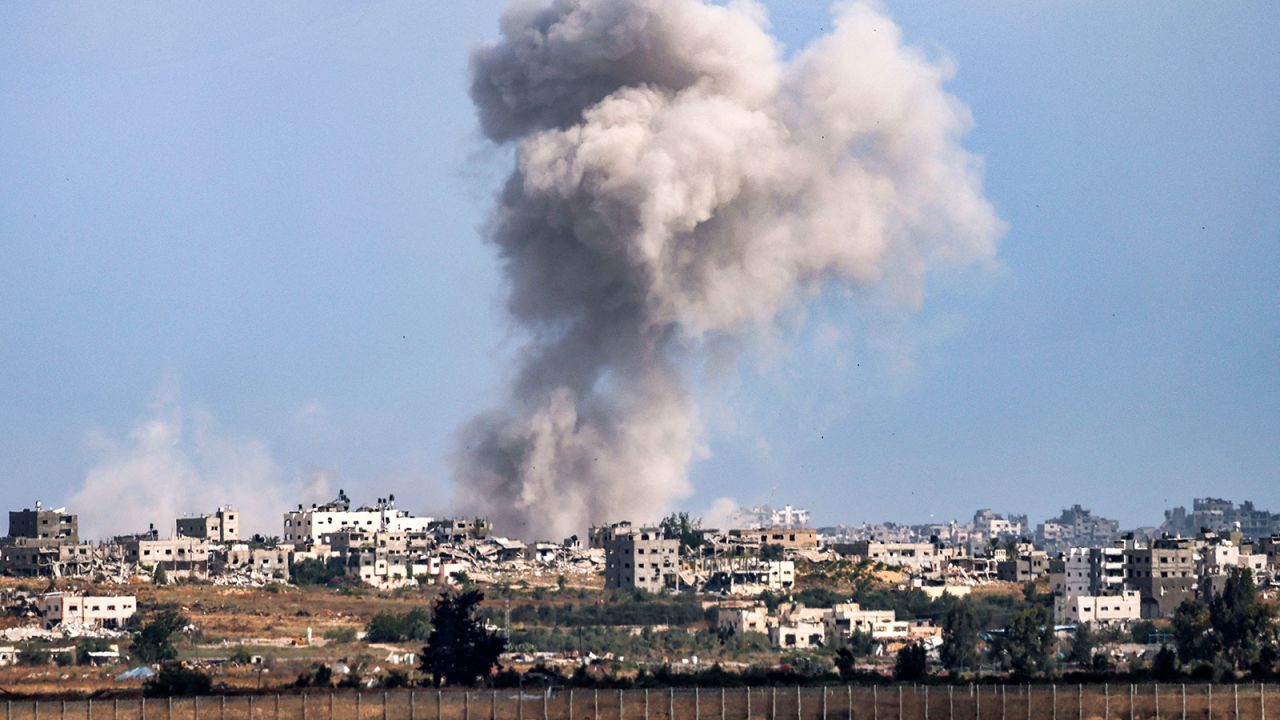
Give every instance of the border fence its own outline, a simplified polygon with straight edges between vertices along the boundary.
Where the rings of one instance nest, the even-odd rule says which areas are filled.
[[[630,689],[626,690],[551,689],[342,691],[260,695],[56,701],[4,700],[4,720],[983,720],[1280,720],[1280,687],[1263,684],[1218,685],[1188,684],[1118,685],[919,685]]]

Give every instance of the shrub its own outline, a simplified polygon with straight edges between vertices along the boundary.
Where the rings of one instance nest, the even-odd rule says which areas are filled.
[[[324,631],[323,636],[325,639],[335,643],[344,644],[356,641],[357,632],[354,628],[346,627],[332,628]]]
[[[159,697],[205,695],[209,693],[212,687],[212,680],[209,675],[193,668],[184,667],[179,665],[167,665],[161,669],[157,675],[147,681],[144,686],[144,695],[148,697]]]
[[[425,608],[414,608],[403,614],[386,611],[379,612],[370,621],[366,630],[366,640],[374,643],[391,642],[399,642],[411,640],[425,640],[430,633],[431,625],[428,613]]]

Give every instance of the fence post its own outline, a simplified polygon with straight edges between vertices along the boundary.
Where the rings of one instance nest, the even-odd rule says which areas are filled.
[[[93,716],[93,700],[91,696],[86,702],[86,720],[92,720]],[[198,716],[197,716],[195,720],[198,720]]]
[[[924,685],[924,720],[929,720],[929,713],[930,709],[929,700],[929,689],[928,685]]]
[[[1208,701],[1208,720],[1212,720],[1213,715],[1212,694],[1212,682],[1210,682],[1207,687]]]
[[[1265,702],[1266,686],[1264,682],[1260,686],[1260,716],[1261,720],[1265,720],[1266,713],[1265,706]]]
[[[437,711],[435,720],[442,720],[442,692],[437,689],[436,698],[436,709]],[[331,692],[330,699],[330,704],[331,712],[328,720],[335,720],[332,716],[332,702],[333,696]]]
[[[1233,684],[1233,690],[1234,718],[1238,720],[1240,715],[1239,710],[1238,684]]]
[[[1159,683],[1153,683],[1154,696],[1155,710],[1155,714],[1156,720],[1160,720],[1159,693]]]
[[[675,720],[674,705],[674,688],[669,688],[669,711],[668,720]]]
[[[469,691],[464,691],[464,720],[470,720],[470,695]],[[357,700],[359,700],[359,694],[357,694]],[[360,720],[358,716],[356,720]]]
[[[416,715],[416,690],[410,690],[410,720],[417,720]],[[303,697],[303,720],[307,720],[306,715],[306,695],[304,692]]]
[[[225,713],[226,695],[219,695],[219,720],[225,720]]]
[[[802,720],[802,708],[801,687],[797,684],[796,690],[797,720]]]
[[[649,720],[649,691],[647,687],[643,691],[643,708],[644,706],[643,716],[644,720]],[[545,717],[544,720],[548,720]]]
[[[491,690],[491,711],[490,716],[491,720],[496,720],[496,690]],[[518,706],[519,704],[519,695],[518,697]]]
[[[776,686],[773,686],[771,695],[772,699],[772,703],[771,714],[770,716],[771,720],[776,720],[777,716],[777,690]]]
[[[847,693],[847,716],[848,720],[853,720],[853,713],[852,690],[851,685],[846,685]],[[748,707],[748,720],[749,720],[749,705]]]
[[[623,693],[622,689],[618,689],[618,716],[619,720],[624,720],[624,700]]]
[[[1104,683],[1104,720],[1109,720],[1109,683]]]
[[[902,685],[898,685],[898,711],[897,716],[899,719],[902,718],[903,710],[903,689]]]
[[[751,716],[751,688],[749,685],[744,688],[745,692],[746,710],[746,720],[750,720]]]
[[[550,687],[544,688],[543,697],[543,720],[548,720],[549,713],[548,708],[549,697],[550,691]]]
[[[954,698],[953,687],[955,686],[948,684],[948,720],[954,720]]]
[[[1001,684],[1000,688],[1001,698],[1001,720],[1006,720],[1007,698],[1007,687],[1005,684]]]
[[[146,715],[145,711],[146,707],[146,698],[144,694],[140,700],[140,716],[141,720],[146,720]],[[37,703],[35,716],[35,720],[39,720],[38,705]],[[250,713],[250,720],[252,720],[252,713]]]
[[[724,687],[721,687],[720,698],[720,716],[721,720],[725,720],[726,712],[726,692]]]
[[[568,720],[573,720],[573,710],[574,690],[570,688],[568,696]]]
[[[355,720],[363,720],[362,715],[362,693],[357,690],[356,697],[356,715]],[[252,720],[252,696],[250,696],[251,714],[250,720]]]
[[[975,720],[980,720],[981,716],[980,712],[981,694],[981,687],[971,684],[970,687],[972,693],[975,699],[975,715],[974,713]]]
[[[695,686],[694,691],[695,707],[695,711],[694,720],[699,720],[700,716],[700,691],[699,687]]]
[[[593,689],[593,715],[592,720],[599,720],[598,693],[598,689]]]
[[[872,688],[873,694],[873,720],[878,720],[878,697],[877,686],[873,684]]]
[[[113,699],[112,706],[112,720],[118,720],[119,703],[118,699]],[[7,715],[6,720],[12,720],[11,715]]]
[[[827,720],[827,686],[823,685],[822,688],[822,720]],[[724,720],[723,715],[721,720]]]
[[[60,704],[60,720],[66,720],[66,701],[61,699]],[[170,697],[170,708],[173,702]],[[170,720],[171,720],[172,715],[170,711]]]
[[[1186,720],[1186,714],[1187,710],[1186,703],[1186,686],[1184,682],[1181,686],[1181,694],[1182,716],[1182,720]]]
[[[198,695],[193,698],[193,720],[199,720],[199,702],[200,698]]]

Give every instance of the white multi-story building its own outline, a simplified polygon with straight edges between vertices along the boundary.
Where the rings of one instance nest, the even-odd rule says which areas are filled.
[[[332,502],[305,509],[300,505],[297,510],[284,513],[282,538],[284,542],[308,544],[330,544],[334,535],[348,529],[354,529],[372,532],[426,532],[433,521],[431,517],[419,517],[395,508],[394,497],[379,501],[372,506],[365,506],[351,511],[349,498],[340,491],[339,497]]]
[[[1026,517],[1014,515],[1002,516],[989,509],[984,508],[975,512],[972,528],[986,539],[1004,537],[1016,537],[1022,535],[1026,530]]]
[[[1110,625],[1125,624],[1139,620],[1142,616],[1142,607],[1140,595],[1137,591],[1125,591],[1118,595],[1079,595],[1072,597],[1056,597],[1054,603],[1055,621],[1062,624]]]
[[[851,543],[833,545],[837,553],[892,567],[900,567],[916,572],[935,572],[940,570],[950,552],[948,549],[940,549],[931,543],[909,543],[866,541],[859,541]]]
[[[132,596],[81,596],[58,592],[41,595],[39,606],[46,628],[63,625],[85,628],[100,627],[114,629],[122,628],[137,611],[136,597]]]
[[[833,606],[829,612],[824,615],[824,620],[829,631],[834,634],[849,637],[856,633],[868,635],[878,640],[886,639],[900,630],[905,634],[905,622],[902,628],[893,627],[896,621],[894,610],[870,610],[861,608],[858,603],[841,603]]]
[[[810,527],[810,511],[806,509],[796,508],[788,504],[780,508],[771,511],[768,526],[792,529]]]
[[[1050,562],[1050,586],[1054,595],[1070,598],[1091,593],[1092,560],[1089,548],[1070,548],[1061,559]]]
[[[776,616],[770,620],[769,634],[772,645],[785,649],[804,649],[824,645],[826,634],[825,617],[829,611],[821,608],[809,608],[796,604],[782,604],[778,609]]]
[[[738,634],[753,632],[767,635],[769,631],[769,614],[767,608],[762,604],[749,607],[729,608],[721,608],[718,613],[718,626]]]

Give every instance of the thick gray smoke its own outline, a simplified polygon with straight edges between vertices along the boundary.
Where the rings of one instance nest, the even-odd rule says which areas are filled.
[[[971,122],[966,107],[942,89],[951,71],[904,44],[897,26],[870,6],[857,4],[838,10],[834,30],[785,62],[760,8],[750,2],[716,6],[696,0],[557,0],[551,4],[514,3],[503,16],[500,40],[474,52],[471,91],[485,134],[497,144],[514,143],[516,164],[490,220],[489,236],[499,249],[510,288],[508,311],[530,337],[506,407],[476,418],[463,430],[456,474],[463,507],[490,515],[504,533],[557,538],[604,520],[653,518],[690,491],[686,475],[698,434],[698,418],[677,364],[712,338],[752,333],[827,283],[889,289],[909,305],[920,302],[924,273],[937,262],[970,262],[991,256],[1003,225],[981,193],[980,162],[957,144]]]

